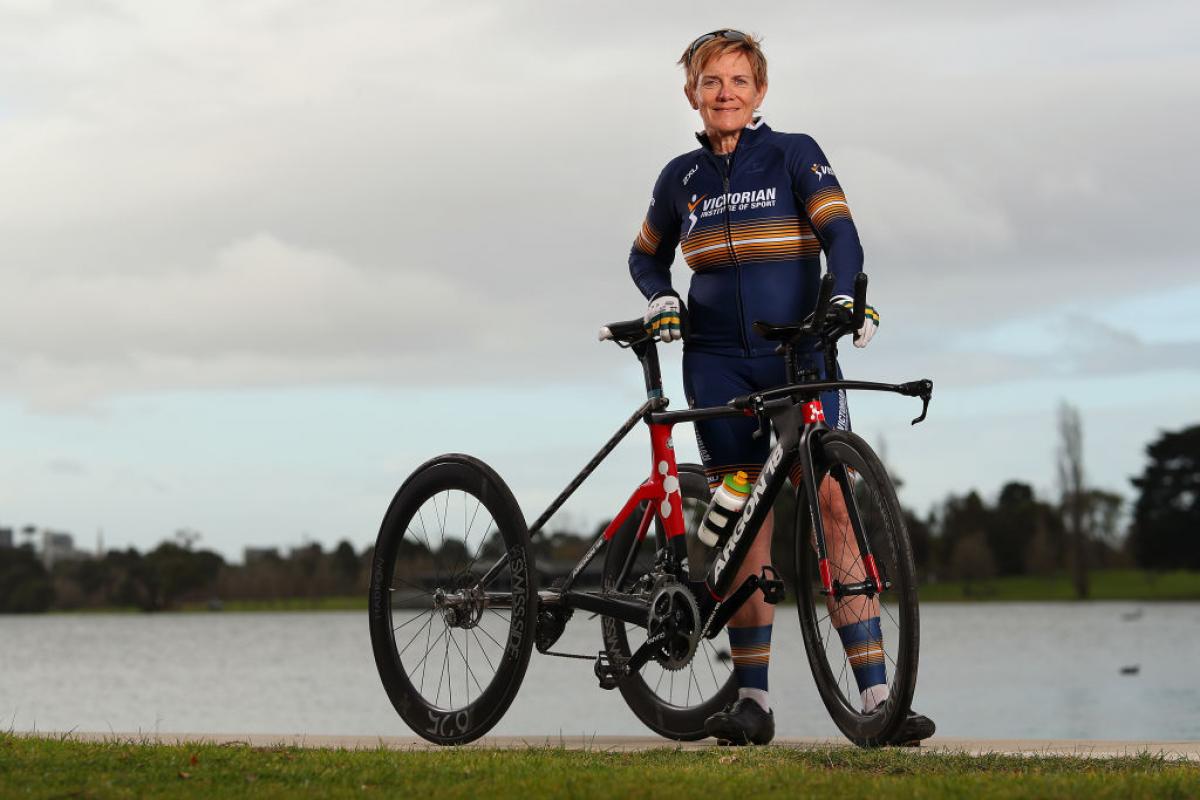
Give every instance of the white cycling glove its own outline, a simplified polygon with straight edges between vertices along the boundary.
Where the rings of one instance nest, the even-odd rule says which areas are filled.
[[[878,312],[870,304],[866,304],[863,326],[855,333],[853,341],[854,345],[859,348],[865,348],[875,333],[879,325],[880,319]],[[835,295],[831,300],[831,304],[849,311],[853,313],[853,298],[846,295]]]
[[[663,342],[669,342],[682,339],[681,314],[681,304],[678,297],[671,295],[662,295],[650,301],[644,316],[644,326],[646,333],[652,337],[656,337]]]

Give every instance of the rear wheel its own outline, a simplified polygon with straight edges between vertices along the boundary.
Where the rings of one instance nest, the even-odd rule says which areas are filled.
[[[809,663],[821,698],[838,728],[852,741],[864,747],[888,744],[908,713],[916,683],[919,643],[919,621],[915,572],[911,548],[894,488],[881,462],[861,438],[847,431],[826,431],[817,448],[817,477],[820,490],[839,493],[851,513],[839,521],[821,515],[832,579],[843,584],[861,584],[869,572],[858,541],[865,536],[886,588],[873,597],[856,593],[838,598],[823,596],[819,565],[814,546],[812,514],[822,512],[811,508],[804,491],[798,493],[796,532],[797,593],[799,617]],[[877,615],[882,633],[882,656],[886,677],[886,699],[869,713],[837,629],[848,624],[866,622]],[[856,661],[878,657],[873,645],[856,654]]]
[[[618,688],[629,707],[640,720],[656,733],[673,740],[696,740],[705,738],[704,720],[738,698],[729,652],[703,637],[691,662],[680,669],[672,670],[654,660],[649,661],[638,673],[627,677],[618,684]],[[654,540],[650,535],[638,542],[636,534],[641,512],[640,508],[614,536],[606,556],[603,573],[603,585],[606,590],[628,592],[653,568],[656,552]],[[678,468],[685,524],[689,537],[694,536],[709,502],[708,485],[701,466],[685,463]],[[646,630],[610,617],[603,617],[602,628],[606,649],[611,657],[627,658],[646,641]]]
[[[391,702],[407,724],[421,737],[438,744],[461,744],[475,740],[492,728],[511,704],[525,674],[533,642],[536,595],[535,576],[527,557],[529,536],[521,511],[505,483],[486,464],[468,456],[454,454],[437,457],[418,468],[397,492],[383,520],[374,551],[369,596],[371,638],[378,671]],[[503,567],[487,575],[501,558],[507,559]]]

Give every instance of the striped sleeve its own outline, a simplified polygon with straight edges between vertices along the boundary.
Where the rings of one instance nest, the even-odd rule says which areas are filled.
[[[680,219],[669,190],[669,165],[660,174],[655,184],[649,208],[641,227],[632,245],[629,258],[630,273],[639,291],[648,299],[663,294],[677,294],[672,287],[670,277],[670,267],[674,259],[679,236]]]
[[[859,236],[844,193],[837,176],[822,150],[810,136],[797,135],[797,147],[792,148],[789,169],[798,206],[803,209],[820,241],[826,256],[827,269],[835,277],[834,294],[853,295],[854,278],[863,268],[863,252]]]

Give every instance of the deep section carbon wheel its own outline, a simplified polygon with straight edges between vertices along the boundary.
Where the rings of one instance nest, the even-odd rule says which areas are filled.
[[[738,698],[730,657],[721,635],[718,643],[702,638],[692,661],[679,667],[668,658],[650,661],[637,673],[620,680],[618,688],[629,707],[643,723],[660,735],[675,740],[696,740],[705,738],[704,720]],[[639,543],[636,534],[641,515],[635,512],[627,523],[614,535],[605,560],[602,578],[605,589],[628,593],[647,583],[644,577],[652,572],[656,556],[655,535],[650,533]],[[678,468],[685,524],[689,536],[693,536],[706,511],[710,495],[702,468],[693,464],[682,464]],[[645,630],[610,617],[603,617],[602,628],[606,650],[613,661],[628,658],[647,639]]]
[[[887,745],[907,716],[916,684],[919,644],[919,621],[915,575],[911,547],[893,485],[879,459],[861,438],[847,431],[824,432],[816,448],[818,489],[823,499],[817,507],[836,505],[835,497],[844,501],[848,514],[821,513],[831,577],[834,584],[861,592],[871,570],[859,544],[865,537],[884,585],[881,592],[824,595],[814,543],[812,511],[803,491],[798,494],[796,529],[797,605],[807,656],[820,696],[838,728],[853,742],[864,747]],[[866,700],[856,682],[852,664],[837,629],[878,616],[882,633],[881,644],[859,646],[853,654],[860,665],[881,659],[886,675],[886,699],[869,713],[863,711]]]
[[[398,490],[383,520],[374,551],[369,596],[370,631],[377,668],[389,698],[404,721],[420,736],[437,744],[451,745],[474,741],[493,727],[510,705],[526,672],[534,637],[536,604],[535,574],[528,558],[528,532],[518,505],[502,479],[484,463],[467,455],[451,454],[434,458],[417,469]]]

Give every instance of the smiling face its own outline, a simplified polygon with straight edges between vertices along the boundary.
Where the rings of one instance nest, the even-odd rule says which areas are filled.
[[[743,52],[733,51],[716,56],[702,66],[695,85],[684,88],[691,106],[699,112],[707,135],[714,140],[736,134],[752,121],[754,110],[760,106],[765,96],[767,87],[756,83],[750,61]]]

